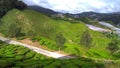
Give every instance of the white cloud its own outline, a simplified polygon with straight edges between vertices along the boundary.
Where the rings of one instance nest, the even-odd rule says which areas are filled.
[[[120,10],[119,6],[120,2],[119,0],[113,0],[115,1],[111,0],[22,0],[29,5],[36,5],[41,6],[47,8],[49,8],[55,11],[58,11],[63,12],[61,11],[65,12],[74,13],[78,13],[90,11],[99,12],[105,13],[110,12],[115,12],[116,10],[116,12],[120,11]]]

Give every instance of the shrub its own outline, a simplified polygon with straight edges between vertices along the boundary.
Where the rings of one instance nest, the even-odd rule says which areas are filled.
[[[15,61],[16,59],[18,61],[23,59],[23,55],[16,55],[15,57]]]
[[[80,44],[86,46],[84,47],[88,47],[89,48],[92,43],[92,38],[88,30],[87,30],[84,32],[83,33],[81,37]]]
[[[31,51],[29,52],[25,55],[24,59],[29,59],[34,57],[35,53],[36,52]]]
[[[61,66],[61,62],[57,60],[56,61],[47,66],[44,67],[46,68],[57,68]]]
[[[0,40],[0,44],[3,44],[4,42]]]
[[[68,64],[62,65],[62,67],[60,68],[80,68],[78,66],[70,62]]]
[[[60,33],[56,35],[56,40],[55,38],[56,43],[59,47],[59,51],[60,50],[64,48],[64,44],[66,41],[65,37]]]
[[[42,45],[46,46],[51,49],[56,50],[58,50],[58,47],[55,42],[47,38],[42,37],[38,36],[35,37],[31,39],[34,41],[38,41],[40,45]]]
[[[30,51],[30,50],[26,48],[21,46],[22,47],[19,47],[16,51],[17,54],[19,55],[23,55]]]
[[[113,55],[118,59],[120,59],[120,50],[119,50],[115,52],[114,53]]]
[[[33,59],[38,60],[40,60],[42,56],[43,55],[41,55],[37,53],[36,53]]]
[[[7,67],[12,65],[13,64],[7,61],[9,60],[4,60],[0,59],[0,68],[7,68]]]
[[[9,28],[8,33],[9,35],[7,36],[12,37],[19,37],[21,33],[21,28],[19,27],[15,24],[11,24]]]
[[[9,57],[10,58],[15,57],[15,54],[14,54],[10,52],[6,52],[6,54],[5,52],[3,56],[8,58]]]
[[[108,44],[107,49],[112,53],[118,50],[119,49],[118,45],[119,41],[117,40],[113,40]]]
[[[39,43],[40,45],[44,45],[45,41],[44,40],[40,40]]]

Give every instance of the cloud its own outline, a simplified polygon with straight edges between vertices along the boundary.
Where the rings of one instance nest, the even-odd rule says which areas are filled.
[[[97,12],[106,13],[115,12],[119,12],[120,10],[119,6],[120,2],[119,0],[23,0],[26,4],[31,5],[36,5],[51,9],[55,11],[62,12],[71,13],[75,14],[76,13],[86,12],[90,11]]]

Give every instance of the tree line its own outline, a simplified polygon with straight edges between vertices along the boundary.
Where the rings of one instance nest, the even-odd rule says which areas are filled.
[[[7,12],[12,9],[14,8],[22,10],[23,9],[26,7],[27,7],[27,5],[21,1],[17,0],[0,0],[0,18],[6,14],[6,12]]]

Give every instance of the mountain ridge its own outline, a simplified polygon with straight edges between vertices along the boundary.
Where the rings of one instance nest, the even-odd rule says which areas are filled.
[[[55,14],[59,13],[52,10],[42,7],[34,5],[30,5],[32,6],[28,6],[28,9],[32,9],[41,13],[48,14]]]
[[[28,6],[29,9],[32,9],[45,14],[50,15],[56,15],[57,17],[58,14],[62,14],[60,15],[72,18],[77,19],[84,17],[87,17],[93,20],[103,21],[107,21],[112,22],[112,24],[120,26],[120,12],[108,13],[101,13],[95,12],[89,11],[91,12],[85,12],[76,14],[64,13],[56,12],[50,9],[45,8],[38,6],[34,5],[32,6]]]

